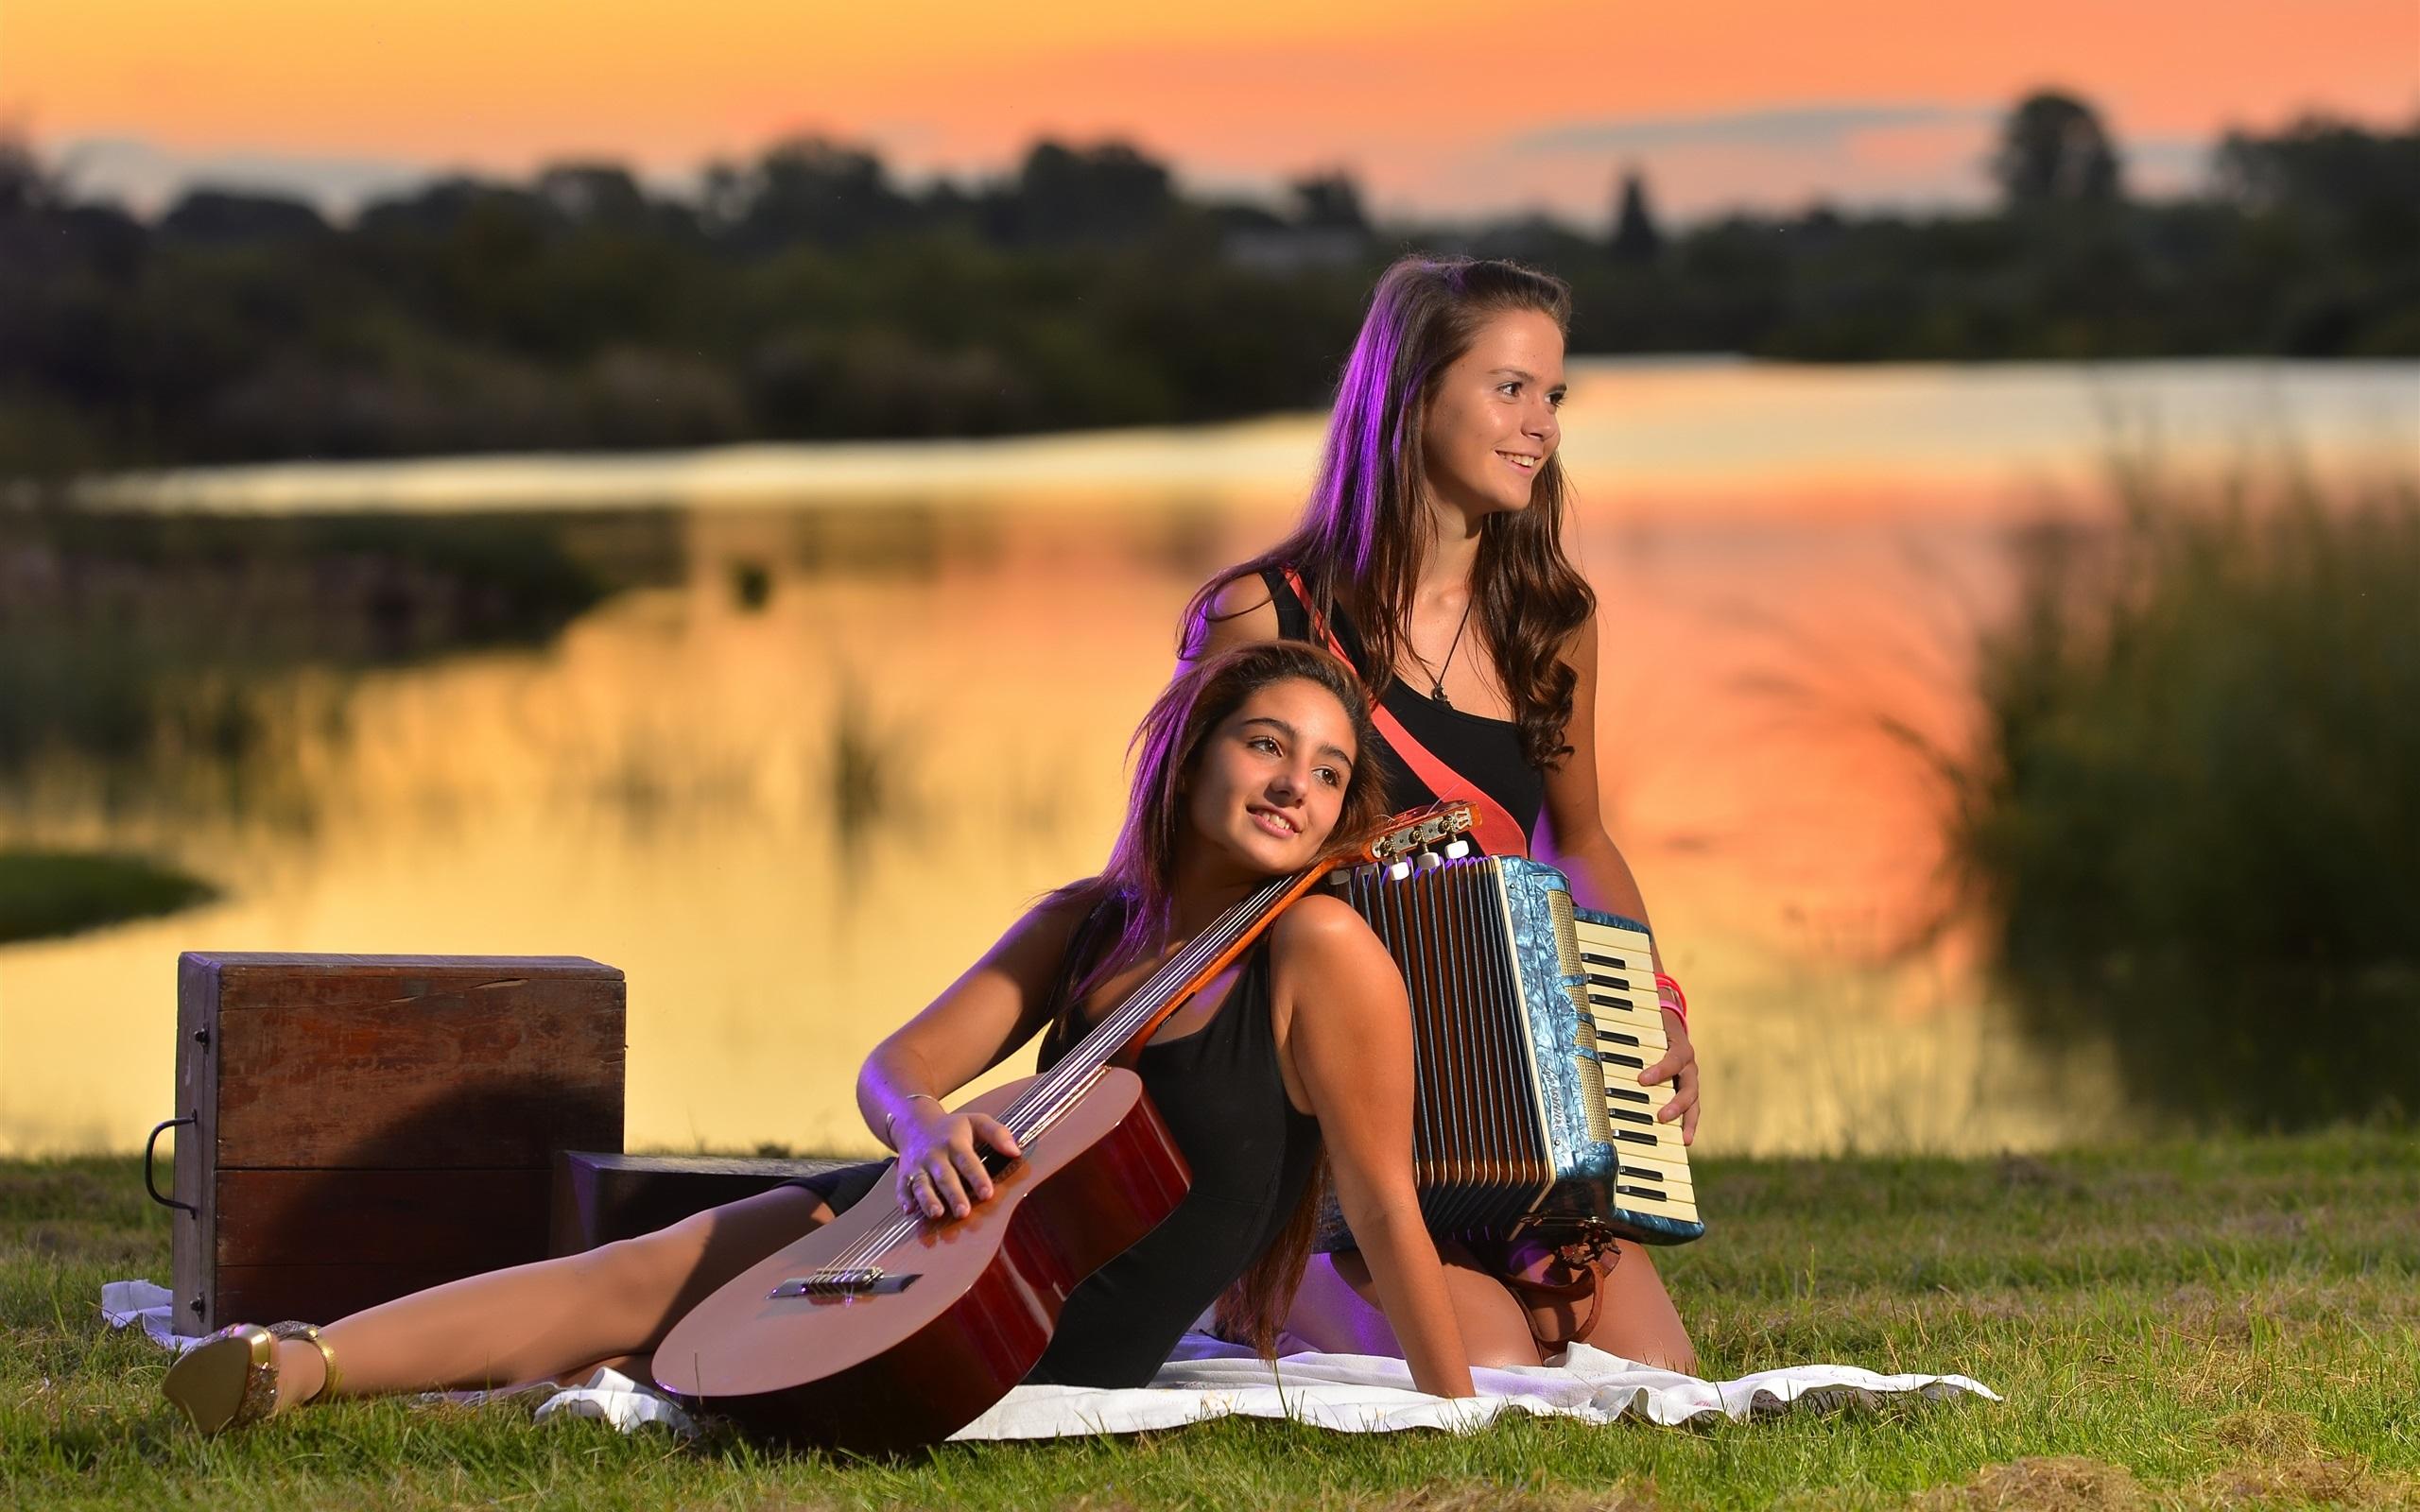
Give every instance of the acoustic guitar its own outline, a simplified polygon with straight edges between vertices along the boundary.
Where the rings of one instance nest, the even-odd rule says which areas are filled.
[[[653,1355],[656,1384],[685,1402],[782,1441],[858,1452],[893,1452],[941,1441],[994,1405],[1033,1367],[1046,1349],[1067,1296],[1092,1272],[1145,1236],[1180,1205],[1191,1173],[1135,1073],[1122,1065],[1168,1014],[1235,960],[1286,906],[1341,864],[1398,868],[1469,830],[1469,806],[1453,802],[1397,816],[1363,846],[1267,885],[1237,903],[1108,1014],[1049,1072],[995,1089],[962,1106],[995,1117],[1014,1134],[1022,1159],[985,1152],[995,1194],[959,1219],[908,1216],[890,1198],[887,1176],[850,1210],[718,1288],[677,1323]]]

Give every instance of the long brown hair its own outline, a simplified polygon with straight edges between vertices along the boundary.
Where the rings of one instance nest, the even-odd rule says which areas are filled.
[[[1331,617],[1343,603],[1363,638],[1368,665],[1360,669],[1374,695],[1384,693],[1408,633],[1409,610],[1428,551],[1431,513],[1421,441],[1428,408],[1444,370],[1467,352],[1488,319],[1516,310],[1545,314],[1568,333],[1571,290],[1562,280],[1509,261],[1412,255],[1398,260],[1383,273],[1338,387],[1317,480],[1298,526],[1271,551],[1217,576],[1194,596],[1184,615],[1179,648],[1186,656],[1201,644],[1218,594],[1228,583],[1272,567],[1291,567],[1302,576],[1312,608]],[[1554,766],[1565,751],[1576,674],[1561,658],[1562,647],[1594,610],[1594,594],[1564,555],[1560,538],[1567,487],[1558,455],[1538,469],[1528,507],[1484,518],[1472,579],[1474,627],[1491,647],[1531,764]]]
[[[1366,695],[1352,667],[1324,649],[1301,643],[1261,643],[1231,649],[1183,671],[1153,703],[1129,745],[1136,759],[1127,812],[1103,873],[1063,891],[1086,912],[1112,903],[1124,915],[1116,939],[1066,991],[1071,1005],[1114,973],[1157,953],[1168,936],[1176,852],[1184,833],[1184,807],[1180,789],[1210,734],[1258,690],[1290,679],[1307,680],[1334,695],[1353,724],[1356,754],[1340,813],[1322,853],[1338,854],[1364,841],[1387,816],[1383,781],[1371,752],[1374,740]],[[1323,1153],[1286,1227],[1219,1302],[1220,1327],[1248,1340],[1268,1357],[1305,1265],[1325,1172]]]

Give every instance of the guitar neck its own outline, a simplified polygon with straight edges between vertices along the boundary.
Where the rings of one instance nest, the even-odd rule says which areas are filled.
[[[1184,1002],[1239,957],[1280,913],[1336,866],[1329,860],[1288,878],[1275,879],[1233,906],[1185,949],[1160,969],[1091,1031],[1062,1061],[1085,1073],[1117,1060],[1139,1047]]]
[[[1466,831],[1471,823],[1467,804],[1443,803],[1390,820],[1384,832],[1357,851],[1327,857],[1293,876],[1272,880],[1234,905],[1107,1015],[1004,1115],[1003,1121],[1021,1141],[1046,1125],[1102,1069],[1140,1047],[1154,1030],[1194,992],[1238,958],[1279,914],[1338,866],[1391,856],[1413,845],[1425,845]]]

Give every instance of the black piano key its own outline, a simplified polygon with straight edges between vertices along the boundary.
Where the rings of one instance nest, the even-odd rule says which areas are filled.
[[[1626,1012],[1636,1013],[1645,1011],[1643,1007],[1623,999],[1590,992],[1588,996],[1591,1004],[1597,1006],[1613,1008]]]

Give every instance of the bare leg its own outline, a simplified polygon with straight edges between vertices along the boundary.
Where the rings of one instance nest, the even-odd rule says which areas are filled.
[[[1473,1366],[1538,1364],[1534,1332],[1549,1337],[1569,1337],[1578,1319],[1574,1310],[1545,1303],[1531,1311],[1460,1246],[1447,1242],[1439,1246],[1456,1314]],[[1621,1258],[1606,1279],[1600,1302],[1582,1341],[1625,1358],[1693,1375],[1698,1365],[1694,1349],[1646,1249],[1625,1242],[1617,1246]],[[1323,1352],[1402,1353],[1377,1302],[1367,1268],[1356,1252],[1346,1251],[1326,1257],[1313,1256],[1285,1328]]]
[[[1402,1356],[1402,1349],[1378,1304],[1369,1270],[1357,1251],[1312,1257],[1284,1328],[1319,1351]],[[1540,1357],[1524,1314],[1509,1291],[1473,1260],[1462,1246],[1448,1240],[1438,1245],[1447,1290],[1470,1365],[1481,1368],[1536,1365]]]
[[[550,1378],[557,1385],[568,1387],[581,1385],[600,1368],[609,1368],[635,1382],[646,1382],[651,1378],[652,1354],[647,1353],[630,1353],[596,1360],[559,1373]]]
[[[1691,1342],[1647,1248],[1625,1241],[1617,1243],[1618,1261],[1605,1278],[1596,1312],[1587,1330],[1572,1333],[1586,1304],[1575,1310],[1548,1304],[1534,1311],[1539,1332],[1550,1337],[1571,1337],[1624,1358],[1692,1375],[1698,1372],[1698,1361]]]
[[[795,1187],[781,1188],[706,1211],[666,1228],[588,1251],[455,1280],[353,1314],[320,1330],[339,1366],[338,1397],[364,1397],[399,1392],[495,1386],[556,1377],[618,1357],[648,1354],[675,1321],[721,1284],[833,1217],[821,1196]],[[312,1397],[324,1380],[324,1362],[309,1342],[293,1340],[279,1343],[279,1407]]]

